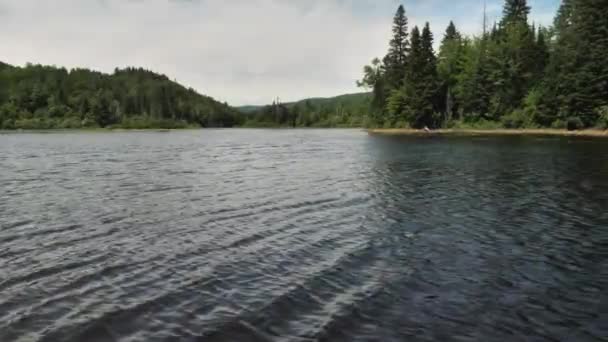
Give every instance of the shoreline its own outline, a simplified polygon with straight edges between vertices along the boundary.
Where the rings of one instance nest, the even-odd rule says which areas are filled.
[[[608,138],[608,130],[591,129],[570,131],[563,129],[550,129],[545,129],[439,129],[428,131],[417,129],[369,129],[365,130],[370,134],[377,135],[407,135],[411,136],[426,135],[442,135],[487,136],[569,136],[592,137],[601,137]]]
[[[426,131],[422,129],[398,128],[380,128],[368,129],[360,127],[337,128],[321,127],[249,127],[209,128],[189,127],[187,128],[150,128],[138,129],[116,128],[86,128],[64,129],[33,129],[11,130],[0,130],[0,135],[9,134],[30,134],[34,133],[41,134],[64,133],[100,133],[159,132],[187,131],[211,129],[234,130],[243,129],[278,130],[307,129],[319,129],[323,130],[340,129],[344,129],[361,130],[371,135],[416,136],[543,136],[584,137],[593,137],[608,138],[608,130],[594,129],[589,129],[569,131],[565,129],[552,129],[548,128],[540,129],[441,129]]]
[[[168,132],[177,131],[198,130],[202,128],[142,128],[138,129],[118,128],[69,128],[65,129],[26,129],[4,130],[0,130],[0,134],[27,134],[36,133],[41,134],[64,133],[103,133],[114,132],[118,133],[123,132]]]
[[[0,129],[0,135],[5,134],[27,134],[36,133],[41,134],[64,133],[107,133],[114,132],[118,133],[123,132],[169,132],[207,130],[236,130],[243,129],[266,130],[295,130],[299,129],[312,130],[327,130],[338,129],[342,130],[346,129],[357,130],[366,130],[362,127],[282,127],[247,127],[238,126],[234,127],[197,127],[175,128],[143,128],[139,129],[119,128],[78,128],[56,129],[26,129],[4,130]]]

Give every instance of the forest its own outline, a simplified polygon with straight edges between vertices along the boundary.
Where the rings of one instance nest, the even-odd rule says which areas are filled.
[[[279,98],[270,105],[258,107],[244,107],[240,109],[245,115],[243,126],[248,127],[367,127],[372,98],[372,93],[357,93],[328,98],[312,98],[290,103],[282,103]]]
[[[364,77],[358,84],[373,90],[370,124],[375,127],[396,128],[406,127],[525,128],[546,127],[576,129],[595,127],[608,129],[608,15],[608,0],[563,0],[551,27],[539,27],[529,21],[530,7],[525,0],[505,0],[502,19],[498,22],[487,23],[484,15],[482,35],[475,37],[465,37],[451,21],[445,32],[437,54],[433,48],[433,35],[428,23],[421,29],[416,26],[409,30],[405,7],[399,6],[393,21],[392,37],[387,55],[381,59],[377,58],[364,68]]]
[[[526,0],[505,0],[502,19],[490,24],[484,18],[481,33],[477,36],[466,36],[451,22],[445,30],[436,53],[432,31],[428,21],[422,28],[415,26],[410,30],[405,7],[399,6],[394,17],[388,52],[383,58],[376,58],[363,68],[363,77],[357,84],[369,92],[322,99],[308,99],[291,103],[283,103],[278,99],[268,106],[234,108],[182,86],[165,76],[140,68],[116,69],[112,75],[85,69],[71,69],[28,64],[22,68],[0,63],[0,129],[35,129],[100,127],[133,128],[230,127],[368,127],[391,128],[557,128],[561,129],[608,128],[608,0],[563,0],[552,25],[548,27],[538,26],[528,19],[531,9]]]
[[[240,124],[241,115],[234,109],[209,97],[201,95],[192,89],[188,89],[172,81],[168,77],[139,68],[116,69],[111,75],[84,69],[67,70],[63,68],[28,64],[24,67],[14,67],[0,62],[0,129],[26,129],[91,128],[100,127],[137,129],[148,128],[223,127],[232,127]]]

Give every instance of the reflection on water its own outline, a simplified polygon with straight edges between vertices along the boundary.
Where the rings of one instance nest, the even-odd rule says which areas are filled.
[[[597,341],[608,335],[608,142],[576,138],[462,137],[378,137],[354,130],[205,130],[164,133],[124,133],[25,135],[0,135],[0,341],[453,341],[512,341],[516,340]]]

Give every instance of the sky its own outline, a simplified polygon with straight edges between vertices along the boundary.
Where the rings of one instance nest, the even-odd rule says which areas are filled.
[[[310,97],[325,97],[361,91],[354,82],[361,76],[363,66],[373,58],[385,55],[390,37],[392,17],[398,5],[404,4],[411,26],[430,22],[436,41],[440,40],[450,20],[454,21],[459,30],[467,34],[477,34],[482,30],[483,0],[0,0],[0,61],[15,65],[30,63],[63,66],[68,68],[83,67],[111,73],[116,67],[139,66],[164,74],[184,85],[232,105],[265,104],[278,97],[284,102]],[[528,0],[532,9],[531,20],[541,25],[550,25],[561,0]],[[502,9],[502,0],[487,0],[487,11],[490,22],[499,19]]]

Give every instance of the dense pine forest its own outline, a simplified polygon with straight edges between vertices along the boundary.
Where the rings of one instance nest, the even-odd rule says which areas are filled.
[[[319,127],[452,128],[534,128],[541,127],[579,129],[594,127],[608,129],[608,0],[563,0],[552,26],[548,27],[537,26],[528,19],[530,8],[525,0],[505,0],[502,19],[494,23],[484,23],[480,36],[464,36],[451,21],[441,40],[438,52],[434,51],[434,38],[428,22],[421,28],[416,26],[409,30],[405,7],[399,6],[394,18],[388,53],[382,59],[377,58],[365,67],[362,79],[356,83],[370,92],[325,99],[309,99],[292,103],[282,103],[278,100],[267,106],[235,109],[180,85],[164,76],[139,68],[116,69],[112,75],[84,69],[72,69],[35,65],[15,67],[0,62],[0,129],[28,129],[106,127],[139,128],[218,127]]]
[[[479,37],[464,37],[453,23],[448,26],[442,38],[438,54],[433,49],[433,36],[428,23],[422,29],[415,27],[408,29],[408,21],[404,7],[399,7],[394,18],[393,33],[388,53],[382,60],[376,59],[366,67],[360,85],[373,90],[371,125],[378,127],[430,127],[527,128],[544,127],[576,129],[592,127],[608,128],[608,9],[608,0],[563,0],[552,27],[537,27],[529,19],[530,8],[525,0],[505,0],[502,20],[488,26],[484,19],[483,32]]]
[[[126,128],[180,128],[192,126],[207,127],[229,127],[238,125],[241,117],[237,111],[208,97],[199,94],[192,89],[188,89],[170,80],[165,76],[142,69],[129,68],[116,70],[110,75],[85,69],[67,70],[63,68],[35,65],[15,67],[0,62],[0,129],[42,129],[65,128],[117,127]]]

